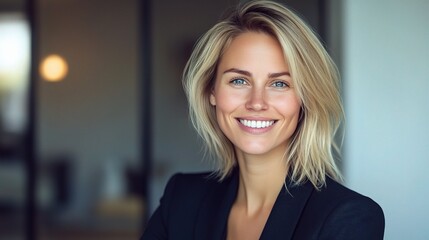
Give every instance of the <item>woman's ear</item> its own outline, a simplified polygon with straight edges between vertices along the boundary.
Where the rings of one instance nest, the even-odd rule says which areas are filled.
[[[216,101],[213,91],[212,92],[210,95],[210,99],[208,100],[210,100],[210,104],[213,106],[216,106]]]

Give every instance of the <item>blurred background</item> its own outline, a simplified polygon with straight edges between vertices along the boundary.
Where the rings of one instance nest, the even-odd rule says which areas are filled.
[[[197,38],[215,23],[227,8],[240,0],[190,0],[184,1],[162,0],[0,0],[0,239],[138,239],[148,218],[157,206],[167,180],[174,172],[192,172],[212,169],[209,161],[204,161],[201,143],[188,120],[186,100],[181,85],[181,72]],[[347,118],[342,166],[346,185],[378,202],[384,210],[386,219],[386,239],[429,239],[427,224],[429,220],[429,173],[429,44],[429,0],[402,0],[283,0],[286,4],[297,11],[317,32],[338,65],[343,77],[343,95]]]

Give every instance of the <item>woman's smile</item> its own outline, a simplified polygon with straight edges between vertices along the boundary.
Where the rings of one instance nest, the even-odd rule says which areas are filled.
[[[254,129],[263,129],[267,128],[271,126],[275,123],[275,120],[255,120],[239,119],[239,122],[246,127]]]
[[[277,120],[259,120],[251,118],[237,118],[237,122],[241,130],[245,132],[250,134],[257,135],[264,134],[272,130]]]

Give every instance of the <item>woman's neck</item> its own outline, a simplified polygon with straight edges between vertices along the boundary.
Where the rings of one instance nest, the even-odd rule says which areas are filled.
[[[287,167],[284,152],[280,154],[254,155],[248,155],[238,151],[237,156],[240,170],[239,187],[236,203],[246,208],[248,215],[253,215],[264,209],[271,209],[281,189],[284,184],[287,172]]]

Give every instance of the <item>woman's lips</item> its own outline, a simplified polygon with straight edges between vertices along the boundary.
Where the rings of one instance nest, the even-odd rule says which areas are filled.
[[[264,133],[268,131],[274,126],[277,121],[278,120],[260,120],[250,119],[238,118],[237,120],[241,129],[249,133],[255,134],[259,134]]]

